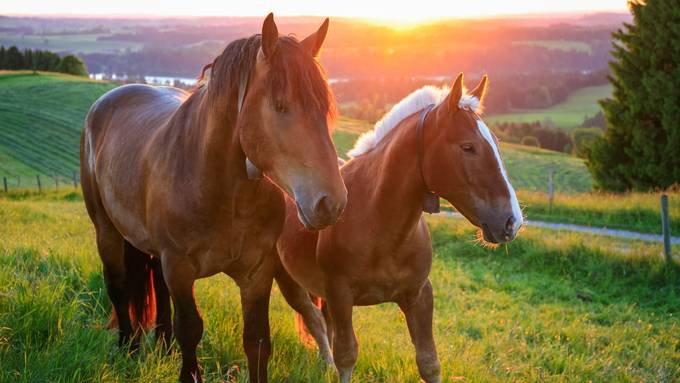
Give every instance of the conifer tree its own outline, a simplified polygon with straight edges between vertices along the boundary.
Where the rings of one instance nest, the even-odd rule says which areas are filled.
[[[613,34],[613,61],[610,65],[612,72],[611,80],[614,89],[612,98],[601,102],[605,115],[607,126],[603,137],[596,140],[587,150],[588,166],[599,188],[613,191],[636,190],[650,190],[669,187],[680,182],[680,0],[648,0],[628,3],[634,18],[632,24],[628,24]]]

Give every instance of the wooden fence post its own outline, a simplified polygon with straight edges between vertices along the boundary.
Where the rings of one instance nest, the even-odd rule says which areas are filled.
[[[8,188],[7,179],[4,175],[3,178],[4,192],[6,193],[8,192]]]
[[[38,174],[36,177],[37,181],[37,184],[38,188],[40,194],[42,190],[41,183],[40,175]]]
[[[55,176],[53,177],[55,182],[55,189],[57,192],[59,187],[59,183],[58,176],[57,175],[53,175]]]
[[[669,221],[669,208],[668,197],[665,193],[661,197],[661,207],[662,229],[664,249],[664,253],[665,259],[668,264],[672,264],[671,247],[671,237]]]
[[[72,174],[72,179],[74,188],[77,189],[78,187],[78,183],[76,173],[76,171],[73,171]]]
[[[548,172],[548,183],[549,215],[550,213],[551,215],[554,198],[554,174],[555,172],[553,168],[551,167]]]

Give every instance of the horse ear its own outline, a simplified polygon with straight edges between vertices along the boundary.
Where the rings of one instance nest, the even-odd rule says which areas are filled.
[[[459,103],[462,97],[463,93],[463,84],[464,76],[462,72],[457,76],[447,98],[447,105],[450,111],[457,110],[459,107]]]
[[[481,80],[480,82],[474,90],[470,92],[470,95],[476,98],[481,102],[479,103],[483,102],[484,98],[486,94],[488,83],[488,76],[484,75]]]
[[[278,41],[279,36],[277,27],[274,21],[273,13],[269,13],[265,19],[262,28],[262,40],[261,47],[265,57],[268,58],[272,56],[275,52]]]
[[[327,34],[329,24],[329,20],[327,17],[317,31],[313,33],[300,42],[301,44],[307,48],[311,53],[313,57],[318,57],[319,53]]]

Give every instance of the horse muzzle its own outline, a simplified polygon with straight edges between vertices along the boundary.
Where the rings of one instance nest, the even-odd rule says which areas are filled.
[[[512,241],[517,235],[523,223],[522,217],[517,217],[513,214],[511,214],[502,219],[496,220],[492,223],[482,223],[481,226],[484,240],[494,244],[503,244]]]
[[[335,223],[343,212],[347,200],[346,192],[339,196],[333,196],[321,193],[314,198],[301,198],[295,197],[298,214],[298,218],[305,227],[310,230],[320,230]]]

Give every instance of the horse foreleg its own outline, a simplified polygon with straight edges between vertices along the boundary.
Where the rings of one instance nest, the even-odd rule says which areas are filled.
[[[325,287],[327,298],[327,305],[334,328],[333,354],[336,367],[338,371],[341,383],[349,383],[358,357],[358,343],[353,328],[352,320],[353,300],[351,289],[347,286],[343,284],[333,283],[327,283]]]
[[[432,319],[433,317],[433,297],[432,288],[429,279],[414,299],[408,299],[399,303],[400,309],[404,312],[412,342],[414,344],[416,352],[416,361],[420,375],[425,382],[430,383],[437,383],[441,382],[441,374],[440,367],[433,335]]]
[[[297,284],[287,272],[281,266],[276,275],[276,281],[284,297],[289,305],[302,316],[304,323],[307,327],[315,340],[319,348],[319,352],[326,363],[333,364],[333,359],[327,334],[327,325],[320,309],[313,304],[307,291]]]
[[[203,332],[203,322],[198,310],[193,293],[193,287],[196,275],[193,265],[189,262],[169,256],[162,256],[163,275],[175,308],[174,319],[174,333],[182,353],[182,365],[180,375],[180,381],[184,383],[202,382],[197,362],[196,349]]]
[[[249,380],[252,383],[263,383],[267,382],[267,367],[269,358],[271,354],[271,344],[268,311],[272,284],[273,282],[273,274],[261,269],[258,276],[245,285],[241,285],[241,296],[242,312],[244,324],[243,331],[243,346],[248,360]]]

